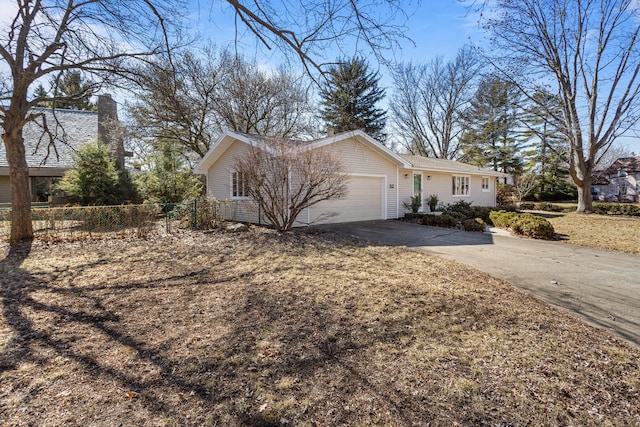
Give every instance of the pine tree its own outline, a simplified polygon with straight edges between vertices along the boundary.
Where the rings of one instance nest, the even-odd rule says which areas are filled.
[[[41,82],[36,88],[34,92],[34,98],[38,100],[37,102],[37,106],[40,107],[47,107],[47,108],[51,107],[51,101],[46,101],[46,99],[50,97],[47,91],[42,84]]]
[[[496,77],[489,77],[481,82],[469,109],[466,114],[468,125],[468,130],[463,138],[463,161],[483,167],[490,167],[494,170],[516,175],[522,172],[523,164],[521,157],[522,142],[519,138],[517,131],[518,124],[516,118],[519,112],[519,96],[516,88],[511,84]]]
[[[150,169],[135,177],[135,182],[139,191],[145,202],[154,203],[177,203],[196,198],[201,194],[202,183],[181,160],[177,142],[164,139],[157,142],[155,152],[149,157],[148,162]]]
[[[80,71],[74,70],[66,73],[52,82],[53,95],[57,98],[55,102],[55,107],[61,109],[94,110],[98,107],[89,100],[94,93],[93,82],[84,79]]]
[[[66,171],[57,188],[63,191],[74,200],[84,205],[110,205],[120,203],[122,195],[119,178],[114,162],[110,156],[108,148],[101,143],[85,144],[74,156],[74,167]]]
[[[568,158],[569,144],[562,132],[562,126],[558,119],[562,114],[562,102],[558,96],[544,91],[539,91],[533,95],[534,102],[524,110],[523,122],[527,129],[523,135],[531,141],[529,156],[532,168],[537,173],[539,190],[554,192],[567,186],[569,175],[569,167]]]
[[[368,63],[362,58],[355,57],[350,60],[343,60],[329,70],[327,82],[321,89],[322,118],[329,129],[335,132],[342,132],[360,129],[381,142],[385,142],[386,136],[384,129],[386,122],[386,111],[376,107],[377,103],[385,97],[385,90],[378,86],[380,78],[378,73],[370,71]]]

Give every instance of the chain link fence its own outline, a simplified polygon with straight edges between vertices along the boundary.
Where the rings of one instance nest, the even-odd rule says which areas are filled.
[[[32,221],[35,237],[44,240],[66,240],[97,239],[109,237],[146,237],[154,234],[173,233],[181,229],[212,229],[218,227],[225,221],[235,221],[238,201],[205,201],[195,200],[189,202],[174,204],[154,204],[107,206],[69,206],[45,208],[41,207],[32,208]],[[11,221],[11,208],[0,208],[0,238],[8,239],[10,235]]]

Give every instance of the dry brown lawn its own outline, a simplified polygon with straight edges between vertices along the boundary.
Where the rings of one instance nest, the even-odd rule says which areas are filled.
[[[556,233],[560,234],[562,240],[568,243],[584,246],[619,251],[636,254],[640,253],[640,217],[635,217],[589,214],[579,214],[574,212],[561,214],[553,213],[535,212],[546,217],[553,225]]]
[[[34,244],[32,248],[9,253],[7,246],[0,246],[0,282],[2,313],[0,320],[0,425],[79,426],[178,426],[187,425],[250,426],[499,425],[640,425],[640,351],[600,330],[592,328],[517,291],[509,284],[453,262],[398,248],[368,246],[360,242],[343,240],[332,234],[277,233],[256,228],[243,235],[195,232],[140,240],[112,240],[84,243]]]

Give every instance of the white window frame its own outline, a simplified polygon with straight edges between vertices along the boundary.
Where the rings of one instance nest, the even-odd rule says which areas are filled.
[[[482,192],[489,192],[491,191],[490,186],[490,178],[487,176],[483,176],[482,179]],[[486,186],[485,184],[486,182]]]
[[[248,199],[248,196],[246,192],[246,187],[245,183],[243,179],[238,179],[242,176],[238,171],[232,170],[230,173],[230,199],[243,200]]]
[[[470,197],[470,175],[452,175],[452,197]],[[456,190],[459,190],[460,189],[463,191],[457,195]],[[456,181],[462,181],[459,183]]]

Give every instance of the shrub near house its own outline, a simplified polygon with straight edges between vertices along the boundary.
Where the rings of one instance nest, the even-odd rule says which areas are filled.
[[[541,239],[551,239],[555,238],[555,231],[550,222],[541,217],[527,213],[522,214],[514,212],[496,211],[490,213],[491,220],[496,227],[503,228],[509,228],[514,234]]]

